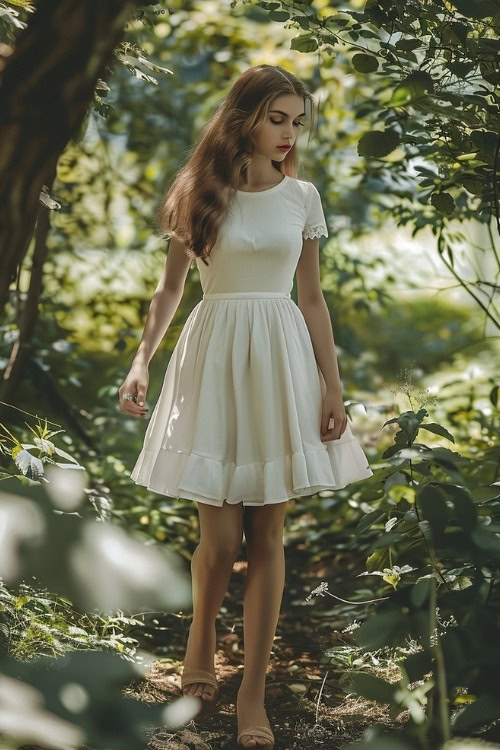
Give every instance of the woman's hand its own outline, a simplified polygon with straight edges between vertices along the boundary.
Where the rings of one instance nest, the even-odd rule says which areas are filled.
[[[321,433],[320,438],[322,442],[338,439],[343,433],[347,424],[347,419],[341,391],[337,390],[327,390],[322,403]],[[329,428],[330,419],[333,419],[333,426]]]
[[[137,416],[144,416],[148,410],[144,405],[149,381],[148,365],[144,364],[133,364],[129,373],[118,391],[119,396],[120,408],[123,412]],[[133,400],[123,398],[126,393],[132,393]]]

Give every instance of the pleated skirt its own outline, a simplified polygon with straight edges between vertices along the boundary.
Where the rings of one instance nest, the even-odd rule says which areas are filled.
[[[320,440],[322,400],[327,387],[317,364],[310,335],[303,314],[289,294],[272,292],[206,293],[187,318],[167,366],[161,390],[145,432],[143,446],[131,474],[132,481],[154,492],[174,498],[184,498],[219,506],[224,502],[255,506],[282,502],[328,489],[338,489],[372,475],[367,459],[349,424],[339,439],[326,442]]]

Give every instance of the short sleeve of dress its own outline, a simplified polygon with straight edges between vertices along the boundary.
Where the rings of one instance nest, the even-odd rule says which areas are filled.
[[[302,233],[303,238],[314,238],[323,235],[328,237],[328,232],[319,192],[315,186],[309,182],[308,185],[308,193],[306,206],[307,210],[307,214],[305,224]]]

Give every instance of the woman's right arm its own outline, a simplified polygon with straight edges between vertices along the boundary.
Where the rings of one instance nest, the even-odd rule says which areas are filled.
[[[163,272],[152,298],[148,312],[142,337],[136,354],[132,362],[130,371],[119,390],[120,407],[122,411],[140,416],[148,411],[139,405],[142,400],[144,404],[149,377],[148,372],[149,363],[166,332],[182,298],[186,278],[192,260],[186,255],[184,242],[172,234]],[[124,399],[123,394],[128,393],[137,394],[136,399],[138,403]]]

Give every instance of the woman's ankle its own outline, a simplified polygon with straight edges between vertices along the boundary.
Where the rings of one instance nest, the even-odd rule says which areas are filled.
[[[189,634],[192,638],[201,639],[212,639],[216,634],[216,627],[215,622],[209,624],[205,621],[198,622],[193,620],[189,627]]]
[[[265,686],[257,686],[253,684],[247,684],[243,681],[242,681],[238,690],[238,696],[245,699],[247,701],[251,701],[257,703],[264,703],[265,699]]]

